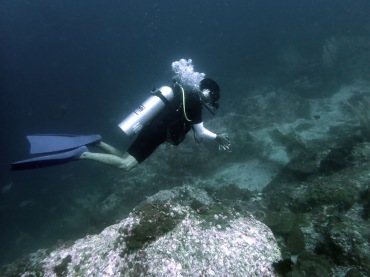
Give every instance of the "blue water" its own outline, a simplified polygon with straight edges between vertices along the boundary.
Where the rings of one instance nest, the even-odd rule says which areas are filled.
[[[91,167],[76,163],[54,168],[23,172],[11,172],[8,163],[28,157],[25,135],[39,133],[99,133],[111,143],[123,148],[128,146],[115,126],[153,87],[171,83],[170,63],[181,58],[192,58],[197,70],[217,79],[222,89],[222,98],[227,104],[220,111],[221,115],[232,110],[232,99],[237,103],[241,88],[235,88],[235,80],[247,80],[242,90],[248,91],[266,82],[278,84],[281,79],[278,54],[281,49],[293,46],[308,59],[315,59],[321,55],[323,43],[330,37],[353,36],[370,36],[370,0],[247,0],[139,1],[135,0],[87,1],[42,1],[0,0],[0,112],[1,124],[0,187],[13,183],[10,190],[0,195],[0,263],[8,262],[29,251],[35,251],[36,245],[23,245],[29,236],[43,242],[42,247],[54,244],[56,239],[63,239],[73,232],[56,225],[54,237],[42,232],[50,217],[61,212],[59,202],[68,203],[68,191],[79,186],[82,194],[87,190],[104,191],[104,186],[109,183],[105,169],[91,171]],[[308,67],[306,72],[296,72],[291,74],[315,74],[314,69]]]

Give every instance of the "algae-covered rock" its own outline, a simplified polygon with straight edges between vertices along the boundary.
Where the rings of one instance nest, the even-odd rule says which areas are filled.
[[[369,220],[370,218],[370,186],[360,193],[360,200],[363,206],[363,209],[361,215],[364,220]]]
[[[229,200],[237,200],[246,201],[250,199],[252,194],[249,190],[245,189],[241,189],[241,188],[234,184],[229,184],[231,185],[223,186],[221,187],[216,189],[212,188],[210,188],[210,192],[211,192],[214,198],[220,201]]]
[[[347,187],[342,186],[341,184],[323,185],[319,182],[315,185],[309,188],[309,203],[314,206],[325,204],[330,204],[334,203],[339,206],[340,210],[348,210],[352,206],[354,198],[356,197],[356,192]]]
[[[198,209],[197,210],[198,216],[202,219],[204,223],[203,226],[205,227],[216,226],[220,229],[222,228],[224,229],[229,226],[229,221],[239,217],[242,215],[240,213],[233,209],[231,209],[219,203],[215,203],[215,204],[204,206]]]
[[[154,195],[147,198],[146,202],[155,204],[160,203],[165,203],[169,201],[175,203],[185,206],[200,206],[209,205],[215,202],[213,200],[206,191],[192,186],[179,186],[181,187],[176,187],[169,190],[163,190]]]
[[[275,212],[277,211],[266,211],[266,216],[263,222],[271,228],[273,232],[275,232],[281,234],[285,234],[290,233],[290,232],[295,225],[296,221],[296,217],[295,214],[289,211]]]
[[[57,277],[62,277],[67,276],[68,270],[68,265],[71,261],[72,260],[70,255],[67,255],[67,256],[63,258],[59,264],[55,265],[53,270]]]
[[[312,210],[322,207],[324,205],[333,205],[333,206],[337,212],[341,212],[349,210],[353,204],[358,194],[357,190],[353,186],[348,184],[344,182],[339,178],[328,178],[326,179],[318,178],[306,184],[299,189],[301,190],[296,190],[295,193],[294,198],[290,205],[291,209],[296,212],[312,212]]]
[[[168,201],[167,197],[158,196],[143,203],[134,209],[127,218],[118,223],[107,228],[99,234],[87,236],[77,241],[68,247],[61,247],[35,259],[31,263],[29,258],[21,268],[17,267],[18,273],[22,272],[26,276],[210,276],[214,275],[223,276],[276,276],[274,271],[273,264],[281,259],[281,254],[271,230],[264,224],[252,217],[239,213],[231,208],[198,199],[199,203],[203,202],[209,205],[202,205],[199,211],[172,201]],[[10,266],[0,272],[4,276],[12,276],[13,272]],[[179,196],[178,192],[185,190],[177,188],[167,195]],[[188,187],[188,191],[203,193],[204,191]],[[180,201],[187,201],[191,198],[189,193],[186,199]],[[39,275],[32,275],[36,269]]]
[[[315,277],[332,277],[331,271],[332,272],[333,265],[329,262],[322,256],[315,255],[308,252],[302,252],[298,257],[296,266],[293,269],[291,277],[296,277],[306,276]]]
[[[296,228],[287,236],[286,241],[286,245],[287,249],[291,254],[295,255],[300,253],[304,250],[305,246],[304,234],[303,233],[299,228]]]
[[[127,235],[124,238],[126,245],[129,250],[141,248],[145,243],[152,241],[156,239],[160,236],[172,230],[185,216],[176,210],[171,208],[171,204],[152,204],[145,202],[134,209],[133,214],[139,218],[139,222],[135,224],[129,228],[124,229],[121,231]]]
[[[360,265],[366,270],[370,271],[370,257],[369,234],[369,229],[356,221],[349,221],[345,222],[339,221],[334,221],[328,225],[326,239],[320,246],[318,251],[324,254],[331,256],[333,260],[342,265]]]

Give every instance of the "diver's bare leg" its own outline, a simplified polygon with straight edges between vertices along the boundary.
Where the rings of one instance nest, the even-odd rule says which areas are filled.
[[[135,167],[139,164],[135,158],[127,153],[123,157],[119,157],[115,155],[110,154],[98,153],[84,152],[80,157],[80,159],[85,159],[97,161],[105,164],[117,167],[126,171],[130,171],[131,169]]]
[[[96,145],[101,148],[102,148],[102,150],[108,153],[116,156],[121,157],[123,156],[123,153],[121,151],[110,145],[102,141],[98,144]]]

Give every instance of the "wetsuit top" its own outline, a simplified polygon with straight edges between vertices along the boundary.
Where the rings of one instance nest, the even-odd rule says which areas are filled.
[[[192,125],[202,123],[202,104],[197,92],[185,92],[185,98],[186,118],[183,109],[183,98],[182,91],[179,85],[175,84],[172,88],[175,95],[174,99],[166,105],[165,109],[158,114],[153,120],[142,129],[133,143],[126,151],[140,163],[149,157],[157,147],[166,141],[174,145],[178,145],[185,139],[186,135],[191,129]],[[191,120],[192,121],[187,121],[186,117]]]
[[[185,101],[184,100],[182,91],[179,85],[175,84],[173,87],[175,97],[170,106],[166,110],[163,115],[162,119],[167,127],[167,135],[166,140],[172,144],[177,145],[185,139],[185,135],[190,131],[193,124],[198,124],[202,122],[202,104],[198,94],[196,91],[184,92],[185,96]],[[184,106],[184,102],[185,102],[185,109]]]

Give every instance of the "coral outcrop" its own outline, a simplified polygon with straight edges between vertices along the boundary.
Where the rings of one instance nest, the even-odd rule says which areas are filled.
[[[163,191],[136,207],[128,217],[120,222],[107,228],[98,235],[90,235],[78,240],[68,247],[60,247],[52,251],[41,250],[27,257],[20,263],[14,263],[3,269],[2,275],[14,275],[18,272],[20,276],[198,276],[275,276],[273,264],[281,259],[280,251],[273,235],[269,228],[264,224],[245,212],[241,212],[214,202],[205,191],[188,186],[174,188],[170,191]],[[183,203],[193,204],[188,206]]]

